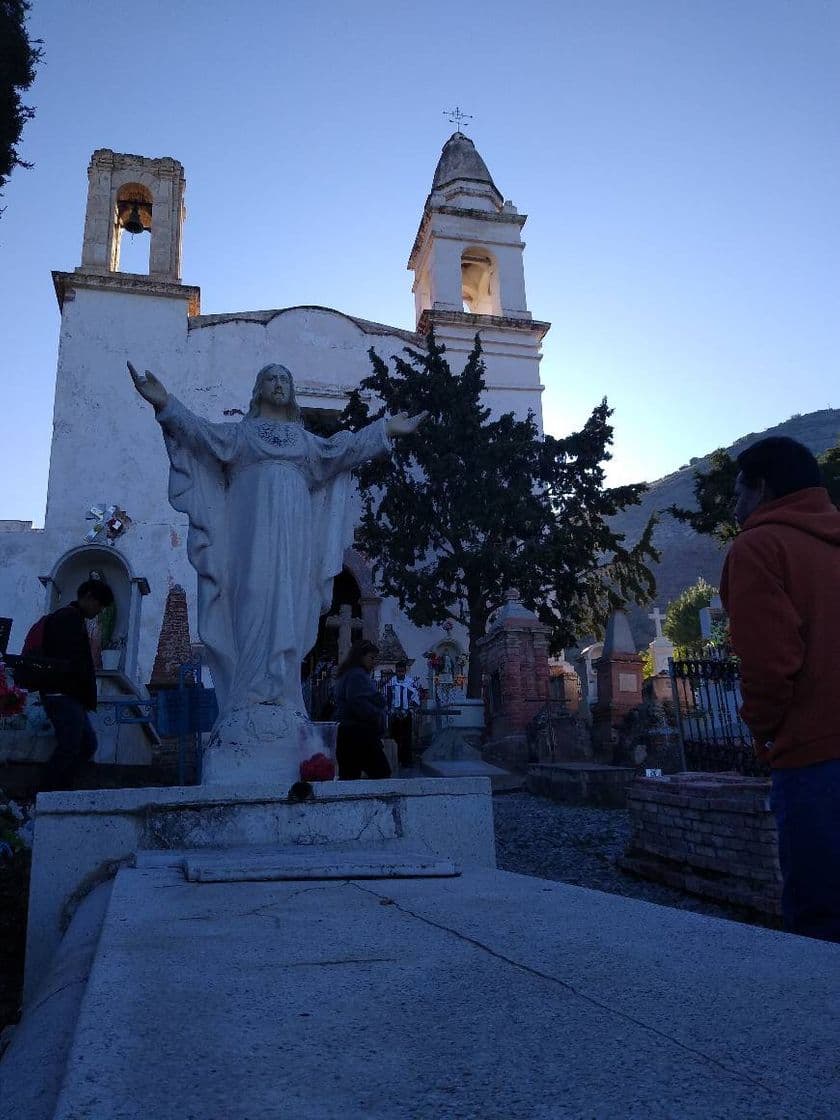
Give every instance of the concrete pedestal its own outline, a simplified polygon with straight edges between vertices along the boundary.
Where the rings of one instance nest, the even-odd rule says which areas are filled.
[[[280,706],[264,704],[232,712],[219,721],[202,753],[201,785],[264,784],[283,794],[300,779],[300,764],[319,752],[335,758],[335,724],[315,724],[304,714]]]

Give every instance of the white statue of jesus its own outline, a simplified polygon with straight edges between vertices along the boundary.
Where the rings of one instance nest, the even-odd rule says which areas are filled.
[[[299,664],[315,643],[320,615],[330,608],[333,578],[340,570],[353,533],[352,468],[372,458],[389,453],[391,437],[414,432],[426,414],[396,416],[375,421],[357,433],[342,431],[327,439],[308,432],[303,426],[290,371],[281,365],[267,365],[258,373],[248,413],[240,422],[212,423],[192,414],[149,370],[143,375],[127,363],[137,391],[154,406],[170,460],[169,500],[173,507],[189,516],[188,555],[198,574],[198,627],[215,685],[222,725],[229,715],[269,704],[305,720]]]

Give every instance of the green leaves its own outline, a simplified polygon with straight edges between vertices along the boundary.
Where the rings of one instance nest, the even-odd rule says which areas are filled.
[[[32,166],[19,155],[18,146],[25,122],[33,118],[34,110],[21,102],[20,92],[29,88],[34,80],[36,67],[43,57],[39,39],[30,41],[25,23],[31,5],[25,0],[0,0],[0,43],[2,47],[3,64],[0,68],[0,192],[14,168]]]
[[[676,506],[669,507],[667,511],[678,520],[687,524],[698,533],[712,536],[722,545],[728,544],[737,533],[738,528],[734,518],[734,489],[738,468],[736,463],[724,449],[717,449],[709,458],[709,468],[707,472],[695,471],[693,487],[697,509],[692,511]]]
[[[484,398],[484,368],[479,337],[460,375],[450,372],[444,349],[430,333],[424,351],[409,348],[390,367],[371,349],[372,372],[351,397],[342,420],[355,429],[384,412],[429,410],[430,416],[415,434],[395,441],[393,458],[366,464],[357,472],[364,506],[357,542],[370,559],[385,594],[393,595],[414,623],[424,627],[450,618],[467,624],[471,643],[483,636],[490,611],[503,601],[505,590],[515,585],[525,601],[551,629],[555,649],[569,645],[577,634],[601,630],[611,610],[629,598],[644,603],[655,590],[647,562],[658,558],[651,544],[652,522],[639,543],[628,550],[606,520],[629,504],[638,503],[644,485],[604,489],[604,467],[612,440],[611,413],[605,399],[596,407],[583,429],[562,439],[540,435],[532,415],[520,420],[510,413],[493,418]],[[377,403],[369,405],[362,394],[373,394]]]
[[[737,462],[723,449],[717,449],[709,458],[709,471],[695,471],[693,487],[697,509],[690,510],[674,505],[665,510],[678,520],[689,525],[698,533],[711,536],[722,545],[726,545],[736,536],[738,529],[734,516],[734,490],[738,469]],[[840,444],[818,456],[826,486],[833,502],[840,507]]]

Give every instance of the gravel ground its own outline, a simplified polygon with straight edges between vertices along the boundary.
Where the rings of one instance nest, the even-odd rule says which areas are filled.
[[[564,805],[526,793],[496,794],[493,799],[498,866],[504,870],[554,880],[726,919],[763,924],[755,915],[693,896],[672,888],[628,875],[616,867],[616,860],[623,853],[630,835],[629,812],[622,810]]]

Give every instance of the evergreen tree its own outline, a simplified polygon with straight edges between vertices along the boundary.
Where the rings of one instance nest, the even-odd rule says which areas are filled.
[[[737,462],[723,449],[718,449],[709,457],[709,471],[694,471],[693,488],[697,509],[691,510],[673,505],[666,511],[679,520],[688,524],[698,533],[712,536],[722,545],[728,544],[739,531],[734,516],[734,490],[738,469]],[[834,504],[840,506],[840,444],[817,456],[825,484]]]
[[[695,583],[681,592],[679,596],[668,604],[663,627],[664,635],[675,645],[675,655],[677,659],[701,656],[703,648],[699,614],[701,609],[709,606],[712,598],[718,591],[701,576]]]
[[[678,520],[689,525],[696,533],[713,536],[721,545],[728,544],[735,536],[738,528],[734,518],[734,487],[738,469],[736,463],[724,449],[717,449],[709,458],[709,471],[694,471],[693,489],[697,510],[690,510],[673,505],[666,510]]]
[[[24,123],[34,117],[34,109],[21,103],[21,93],[30,87],[34,79],[36,66],[42,57],[39,40],[30,41],[26,27],[26,19],[31,6],[28,0],[0,0],[0,194],[15,167],[31,167],[17,154]]]
[[[454,375],[432,333],[424,351],[407,348],[392,369],[371,349],[372,372],[352,396],[342,420],[355,430],[373,418],[361,392],[373,393],[382,406],[376,414],[428,410],[430,416],[415,434],[399,441],[391,459],[365,464],[358,472],[364,505],[357,543],[371,560],[384,592],[395,597],[415,625],[426,626],[452,619],[467,626],[470,650],[469,697],[482,694],[476,643],[485,634],[489,615],[509,587],[517,587],[523,600],[551,630],[553,650],[572,644],[576,635],[601,631],[611,611],[629,600],[648,602],[656,587],[646,561],[659,559],[651,544],[652,520],[634,548],[626,548],[607,520],[640,498],[644,484],[604,488],[604,465],[613,436],[606,399],[595,409],[583,429],[563,439],[540,436],[532,415],[521,421],[509,413],[492,420],[483,400],[484,368],[478,336],[463,372]]]

